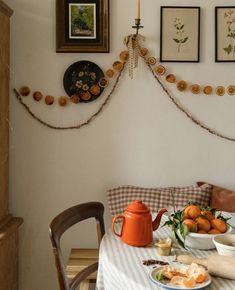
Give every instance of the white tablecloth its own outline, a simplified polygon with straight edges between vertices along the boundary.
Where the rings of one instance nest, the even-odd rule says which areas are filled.
[[[97,280],[97,285],[96,283],[97,290],[140,290],[153,289],[151,290],[161,289],[149,279],[148,275],[153,268],[153,266],[146,266],[142,264],[143,260],[154,259],[166,261],[172,263],[176,254],[191,254],[201,258],[207,257],[209,255],[216,252],[216,250],[210,250],[204,251],[200,250],[190,249],[190,252],[180,248],[174,248],[171,256],[166,257],[158,256],[156,248],[153,244],[146,247],[135,247],[124,244],[122,241],[109,230],[104,236],[100,246],[99,265]],[[235,281],[214,277],[213,277],[211,285],[206,288],[208,290],[215,290],[219,289],[224,290],[235,290]],[[159,238],[165,238],[171,235],[170,231],[168,227],[160,228],[154,232],[154,239]],[[235,217],[234,214],[229,222],[235,228]],[[166,219],[163,215],[162,223]],[[226,213],[226,217],[231,215]]]

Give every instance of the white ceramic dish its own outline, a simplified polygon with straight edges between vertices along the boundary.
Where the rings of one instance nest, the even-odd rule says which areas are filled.
[[[214,245],[213,238],[216,236],[220,236],[224,234],[213,235],[215,234],[204,234],[194,233],[190,232],[186,237],[185,242],[185,246],[189,248],[193,248],[203,250],[207,250],[214,249],[215,247],[215,243]],[[226,234],[229,234],[233,232],[233,228],[229,226],[227,231]],[[179,236],[183,242],[183,239],[179,232],[178,231]]]
[[[167,289],[176,290],[183,289],[192,290],[199,289],[203,289],[207,286],[211,284],[211,280],[212,280],[209,274],[207,274],[208,276],[206,281],[202,283],[199,284],[199,283],[194,286],[195,287],[190,288],[186,288],[182,286],[177,286],[171,285],[168,283],[161,282],[156,279],[156,274],[160,271],[161,271],[163,267],[159,267],[154,269],[149,273],[149,277],[152,282],[156,284],[160,287]]]
[[[224,234],[222,235],[218,235],[213,238],[213,242],[216,248],[219,255],[230,256],[235,257],[235,234]],[[234,245],[231,245],[232,244]]]

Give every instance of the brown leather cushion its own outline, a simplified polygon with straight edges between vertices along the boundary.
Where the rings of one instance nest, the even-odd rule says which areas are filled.
[[[225,188],[219,187],[221,186],[212,185],[211,198],[210,202],[210,206],[217,209],[218,210],[230,212],[235,212],[235,191],[230,190]],[[200,186],[206,183],[204,182],[197,182],[197,185]]]

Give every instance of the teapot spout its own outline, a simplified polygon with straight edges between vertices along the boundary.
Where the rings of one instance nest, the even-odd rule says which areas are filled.
[[[167,212],[167,209],[163,208],[158,212],[158,213],[155,219],[152,223],[152,226],[154,231],[159,227],[162,215],[166,212]]]

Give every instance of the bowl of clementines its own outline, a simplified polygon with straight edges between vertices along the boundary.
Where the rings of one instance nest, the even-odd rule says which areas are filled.
[[[165,224],[166,225],[170,226],[175,237],[181,246],[186,247],[204,250],[207,250],[215,248],[215,246],[213,242],[213,238],[217,235],[219,235],[227,233],[231,233],[233,229],[228,223],[228,219],[223,216],[220,212],[216,212],[216,209],[208,207],[202,207],[196,204],[190,203],[183,208],[183,209],[173,213]]]

